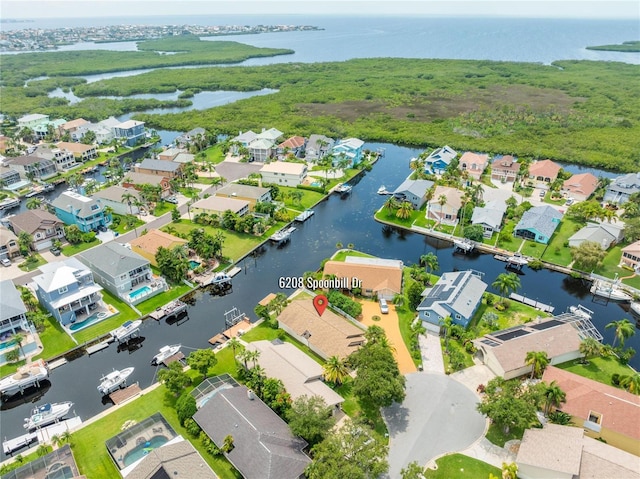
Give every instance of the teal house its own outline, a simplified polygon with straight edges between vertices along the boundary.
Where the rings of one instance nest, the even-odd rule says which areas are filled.
[[[553,234],[560,223],[563,216],[558,210],[550,206],[540,206],[532,208],[524,213],[514,230],[514,236],[537,242],[543,244],[548,244]]]
[[[343,159],[349,160],[350,164],[350,167],[354,167],[362,161],[363,150],[364,142],[356,138],[350,138],[341,140],[333,146],[331,153],[334,158],[333,162],[335,167]]]
[[[57,217],[67,225],[76,225],[83,232],[95,231],[102,227],[107,226],[111,221],[110,216],[106,215],[104,211],[104,206],[100,199],[95,199],[87,197],[71,191],[65,191],[56,198],[51,204]]]

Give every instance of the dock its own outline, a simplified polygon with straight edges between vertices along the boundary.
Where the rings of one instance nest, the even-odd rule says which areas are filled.
[[[298,222],[304,222],[312,216],[314,215],[314,211],[309,209],[307,209],[295,217],[294,220]]]
[[[170,316],[179,314],[187,309],[187,305],[183,302],[179,300],[174,300],[169,303],[163,307],[158,308],[154,311],[149,314],[150,317],[156,320],[159,320],[166,316]]]
[[[29,445],[38,440],[36,432],[24,434],[16,438],[3,441],[2,445],[4,454],[9,455],[15,451]]]
[[[351,193],[353,186],[346,183],[343,183],[335,187],[334,191],[339,194],[342,195],[347,195]]]
[[[509,298],[513,300],[533,307],[541,311],[549,313],[553,313],[555,307],[546,304],[526,297],[515,293],[511,293]]]
[[[52,437],[57,435],[59,436],[66,431],[68,431],[76,428],[82,424],[82,420],[77,416],[71,418],[66,420],[60,421],[47,427],[41,428],[35,431],[37,435],[39,443],[43,443],[50,442]]]
[[[475,249],[475,242],[468,239],[456,239],[453,241],[454,245],[454,253],[461,252],[465,254],[471,252]]]
[[[67,364],[68,360],[63,357],[52,362],[48,363],[48,369],[51,370],[64,365]]]
[[[119,389],[110,394],[109,393],[109,397],[114,404],[117,405],[122,403],[140,394],[141,394],[141,389],[137,382],[123,389]]]
[[[96,344],[88,347],[86,349],[88,355],[90,355],[102,350],[108,347],[110,343],[107,341],[103,341],[101,342]]]
[[[232,268],[227,272],[228,276],[233,277],[242,271],[240,267],[235,266]]]
[[[508,256],[498,254],[494,255],[494,259],[501,261],[506,262],[508,267],[520,270],[524,266],[528,264],[529,260],[520,254],[516,252],[514,255]]]
[[[286,243],[290,241],[290,235],[297,229],[294,227],[290,227],[279,231],[273,234],[269,239],[274,242],[278,244],[282,244]]]
[[[181,361],[186,358],[185,357],[184,353],[183,353],[179,351],[175,354],[163,360],[162,362],[165,366],[169,366],[172,363],[177,361]]]
[[[208,341],[211,345],[222,344],[227,341],[227,339],[224,335],[220,333],[221,334],[217,334],[208,340]]]

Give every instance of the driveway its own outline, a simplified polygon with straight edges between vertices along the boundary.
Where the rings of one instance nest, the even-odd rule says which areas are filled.
[[[476,410],[477,396],[461,383],[441,374],[421,372],[407,375],[406,397],[402,404],[395,404],[388,408],[383,408],[382,413],[389,430],[390,439],[389,462],[389,477],[394,478],[400,477],[400,470],[414,460],[423,466],[434,458],[445,453],[461,451],[469,447],[484,434],[486,419]]]

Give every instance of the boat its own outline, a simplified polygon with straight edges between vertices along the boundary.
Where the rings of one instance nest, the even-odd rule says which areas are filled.
[[[114,340],[121,341],[127,338],[136,332],[139,328],[143,321],[138,319],[133,321],[127,321],[120,327],[114,330],[110,333]]]
[[[231,277],[227,274],[223,272],[219,272],[214,275],[209,282],[209,284],[214,284],[212,285],[229,283],[231,281]]]
[[[475,247],[475,243],[471,240],[467,239],[453,239],[454,247],[455,247],[454,252],[457,250],[463,251],[464,253],[472,251]]]
[[[335,188],[336,193],[345,194],[350,193],[353,187],[350,185],[346,183],[343,183],[339,185]]]
[[[34,385],[38,385],[40,381],[44,380],[48,377],[49,373],[46,363],[42,360],[37,361],[23,366],[18,369],[17,372],[0,380],[0,395],[6,396],[10,396],[22,391]]]
[[[632,297],[624,291],[615,283],[603,281],[595,280],[590,290],[592,294],[606,298],[610,300],[626,302],[631,301]]]
[[[640,316],[640,302],[632,302],[630,306],[630,310],[637,315]]]
[[[387,195],[392,194],[392,193],[388,191],[384,185],[381,185],[379,189],[377,190],[377,194],[382,195]]]
[[[115,370],[105,376],[101,377],[101,382],[97,389],[102,395],[107,395],[118,389],[125,384],[127,379],[134,371],[134,367],[130,367],[122,370]]]
[[[289,227],[291,228],[284,229],[277,232],[273,234],[270,238],[271,241],[278,243],[286,242],[289,241],[291,233],[292,233],[297,229],[294,227]]]
[[[514,265],[519,266],[523,266],[527,265],[529,261],[520,253],[517,252],[512,255],[507,257],[507,262]]]
[[[295,217],[295,221],[299,222],[303,222],[305,221],[312,216],[313,216],[314,212],[313,210],[307,209]]]
[[[569,308],[569,312],[584,319],[592,319],[594,312],[581,305],[577,305],[579,306],[570,306]]]
[[[20,206],[20,200],[16,198],[9,198],[0,202],[0,210],[10,209],[16,207]]]
[[[70,411],[73,406],[73,402],[67,401],[66,402],[56,403],[47,403],[33,409],[30,418],[25,418],[23,426],[25,429],[30,430],[45,426],[57,421],[62,418]]]
[[[152,365],[162,364],[161,363],[168,358],[176,354],[181,348],[181,344],[175,344],[173,345],[165,345],[159,349],[159,353],[154,356],[151,362]]]
[[[187,305],[183,302],[179,300],[174,300],[169,303],[162,308],[165,316],[168,316],[181,313],[187,309]]]

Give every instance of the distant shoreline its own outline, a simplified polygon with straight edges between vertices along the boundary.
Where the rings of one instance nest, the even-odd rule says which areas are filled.
[[[620,44],[605,45],[595,46],[587,46],[586,49],[588,50],[603,51],[610,51],[628,53],[635,53],[640,52],[640,41],[627,41]]]

